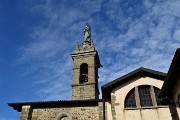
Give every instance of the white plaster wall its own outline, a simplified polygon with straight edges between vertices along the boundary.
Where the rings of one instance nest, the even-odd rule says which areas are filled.
[[[141,120],[141,114],[139,110],[124,110],[124,115],[123,113],[124,119],[121,120],[132,120],[132,118],[134,118],[137,120]],[[117,116],[117,119],[120,119],[120,116]],[[135,119],[133,119],[133,120],[134,120]]]
[[[171,117],[170,111],[168,106],[167,108],[165,107],[163,108],[158,108],[157,110],[158,114],[158,118],[160,118],[157,120],[169,120],[173,119]]]
[[[158,114],[156,109],[143,109],[138,111],[142,112],[141,113],[141,116],[142,120],[157,120],[158,118]]]
[[[111,95],[115,95],[116,97],[115,103],[120,104],[116,106],[115,107],[115,112],[116,120],[170,120],[171,118],[170,112],[168,106],[161,108],[143,109],[140,108],[128,110],[126,109],[124,109],[124,101],[127,94],[130,90],[137,86],[144,85],[151,85],[156,87],[160,89],[161,89],[163,82],[163,81],[148,77],[140,77],[129,81],[128,82],[121,85],[113,89]],[[108,108],[108,114],[110,110]],[[111,120],[110,117],[109,120]],[[164,116],[166,117],[163,117]]]
[[[128,110],[124,110],[124,120],[170,120],[172,119],[170,115],[169,109],[167,108],[165,108],[161,107],[163,108],[151,109],[140,109]],[[119,118],[116,119],[119,120]]]
[[[159,108],[155,109],[140,109],[128,110],[124,110],[124,116],[125,116],[123,120],[171,120],[170,115],[169,117],[170,113],[169,115],[169,109],[165,108]],[[116,119],[118,120],[120,118]]]

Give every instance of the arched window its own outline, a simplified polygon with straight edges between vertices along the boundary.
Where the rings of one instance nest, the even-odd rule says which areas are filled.
[[[160,91],[161,90],[157,88],[149,85],[140,85],[142,86],[138,86],[132,89],[127,95],[125,99],[125,100],[124,104],[125,108],[142,107],[156,106],[161,105],[160,100],[159,102],[158,96]]]
[[[68,114],[64,113],[62,113],[58,116],[57,120],[69,120],[69,118]]]
[[[88,65],[85,63],[84,63],[80,65],[80,83],[88,82]]]
[[[133,107],[133,108],[136,107],[135,94],[134,93],[135,89],[132,89],[127,95],[125,101],[125,106],[126,108]]]

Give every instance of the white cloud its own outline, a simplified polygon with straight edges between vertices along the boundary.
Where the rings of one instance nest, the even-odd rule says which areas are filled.
[[[112,58],[107,63],[105,60],[105,64],[104,69],[100,76],[104,77],[99,81],[109,81],[129,72],[141,66],[165,72],[168,70],[171,60],[176,48],[179,47],[180,43],[173,39],[179,34],[175,32],[179,29],[178,22],[177,22],[179,18],[176,18],[180,15],[175,13],[180,9],[176,10],[177,6],[179,6],[178,1],[169,1],[153,3],[149,1],[145,1],[144,4],[147,9],[145,13],[138,18],[134,19],[135,18],[129,18],[121,23],[126,23],[128,27],[125,32],[121,32],[116,38],[115,34],[108,34],[102,38],[103,42],[101,42],[100,46],[101,48],[101,52],[105,51],[110,53],[110,54],[114,53]],[[115,18],[114,13],[117,9],[115,10],[111,10],[107,12],[114,22],[119,21],[119,18]],[[106,44],[108,40],[107,46],[102,44],[102,43]],[[115,63],[110,65],[109,63]],[[173,34],[174,29],[175,30],[174,34]],[[119,56],[116,54],[121,54]],[[123,8],[119,8],[119,10],[121,9]],[[117,68],[115,69],[112,68]]]
[[[92,25],[92,38],[99,53],[102,64],[104,67],[100,69],[100,85],[119,77],[141,66],[166,72],[169,66],[175,50],[180,44],[178,40],[180,36],[180,6],[179,1],[174,0],[172,1],[168,0],[159,2],[157,1],[153,2],[149,0],[146,0],[138,4],[130,4],[132,1],[123,2],[125,1],[95,1],[85,0],[87,1],[74,2],[64,1],[57,4],[51,1],[48,1],[42,4],[37,5],[33,7],[31,13],[41,15],[45,18],[41,25],[35,26],[30,36],[32,42],[23,48],[22,49],[22,55],[19,61],[30,63],[30,65],[34,64],[29,72],[36,72],[41,73],[34,78],[38,79],[35,83],[36,86],[43,85],[38,89],[38,93],[45,99],[59,99],[70,98],[72,77],[72,67],[73,62],[70,56],[75,47],[76,39],[81,43],[83,39],[83,31],[85,23],[88,22]]]
[[[180,29],[179,29],[175,30],[175,31],[173,35],[174,39],[178,41],[179,39],[180,41]]]

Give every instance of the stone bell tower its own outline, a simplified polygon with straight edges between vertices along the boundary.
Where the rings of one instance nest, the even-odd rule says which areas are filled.
[[[98,53],[95,49],[94,45],[91,39],[91,28],[89,24],[86,24],[86,26],[84,32],[84,43],[83,41],[82,46],[80,49],[78,43],[76,45],[75,51],[71,56],[74,62],[73,74],[72,93],[72,99],[74,100],[78,100],[95,99],[99,99],[98,80],[98,68],[102,67],[99,59]]]

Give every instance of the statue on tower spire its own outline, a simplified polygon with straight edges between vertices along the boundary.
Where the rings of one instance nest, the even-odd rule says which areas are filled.
[[[84,34],[84,41],[89,41],[90,43],[91,39],[91,28],[89,24],[87,22],[85,27]]]
[[[87,22],[85,28],[84,33],[84,37],[83,48],[86,48],[91,45],[91,28],[89,24]]]

